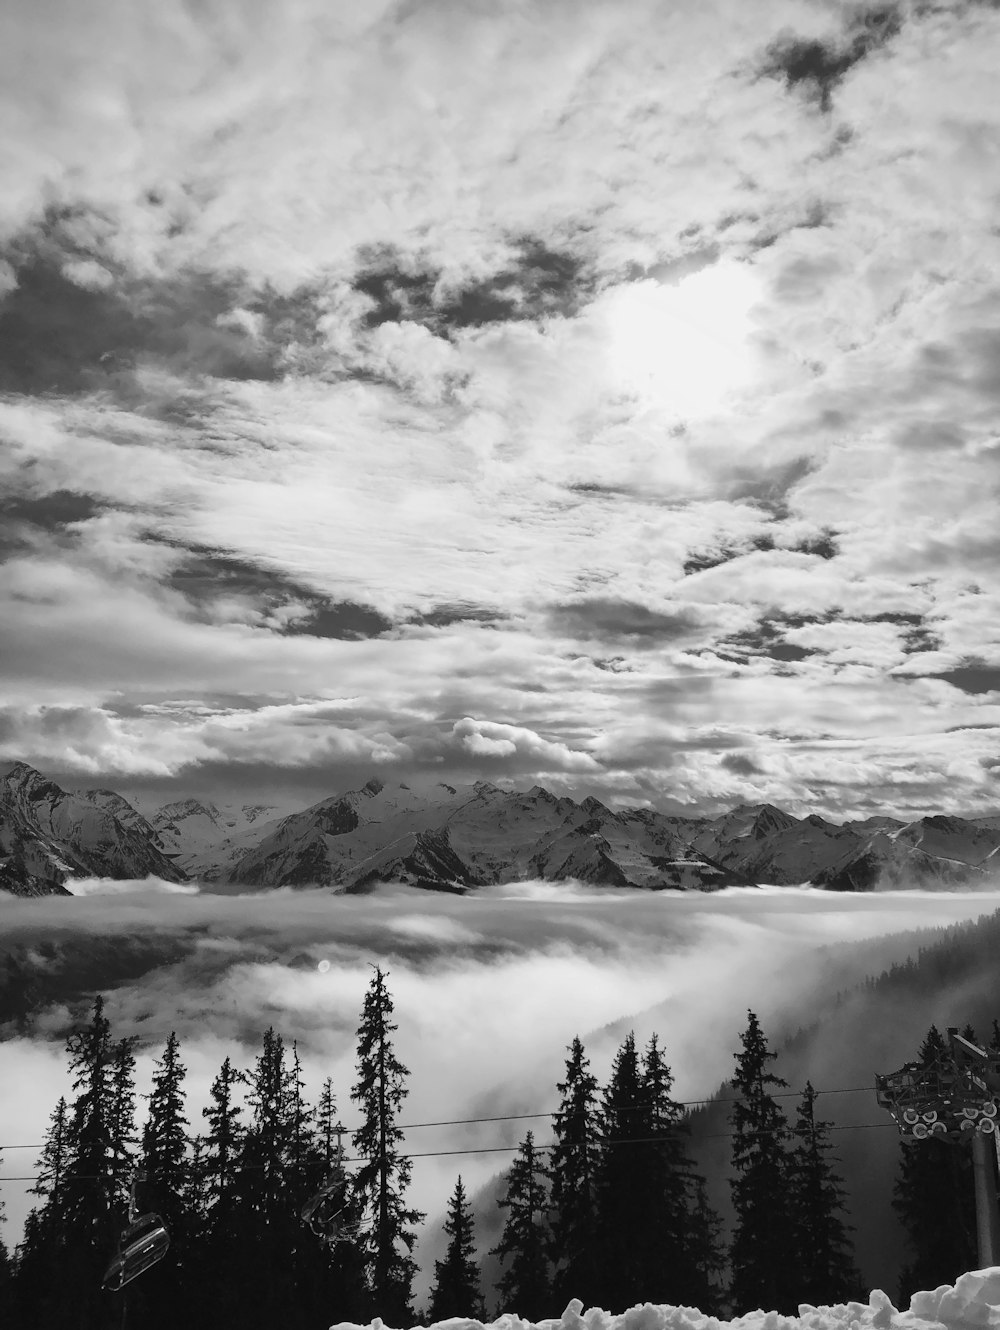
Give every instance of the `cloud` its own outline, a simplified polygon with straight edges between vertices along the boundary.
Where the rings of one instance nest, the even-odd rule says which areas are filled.
[[[561,635],[591,638],[612,642],[629,639],[652,643],[683,640],[700,627],[690,611],[673,613],[652,610],[645,605],[597,597],[550,607],[548,616],[554,630]]]
[[[173,2],[125,19],[109,0],[84,24],[62,3],[44,24],[23,7],[1,56],[0,97],[11,121],[0,213],[0,323],[13,343],[0,404],[4,646],[5,750],[73,772],[164,779],[266,780],[267,762],[320,790],[387,760],[406,773],[432,765],[562,781],[561,789],[708,808],[749,791],[834,814],[854,777],[866,808],[920,796],[953,812],[993,806],[978,747],[959,765],[952,734],[998,720],[987,674],[995,658],[995,526],[997,253],[990,171],[998,17],[986,7],[822,9],[799,0],[768,0],[752,12],[726,0],[674,15],[646,2],[464,12],[374,5],[352,19],[314,2],[220,19]],[[721,766],[726,743],[753,744],[767,777]],[[823,735],[854,747],[832,784],[823,777]],[[903,698],[922,712],[909,738],[898,721]],[[308,708],[351,700],[337,723]]]
[[[189,883],[171,883],[151,876],[144,879],[129,880],[97,878],[82,879],[73,882],[70,889],[72,894],[80,897],[133,895],[137,893],[144,894],[167,894],[196,895],[200,889],[196,885]]]
[[[556,771],[597,771],[599,767],[595,759],[587,753],[569,749],[566,745],[548,740],[527,728],[466,717],[454,724],[452,733],[465,749],[477,757],[512,757],[516,755],[533,763],[540,763]]]

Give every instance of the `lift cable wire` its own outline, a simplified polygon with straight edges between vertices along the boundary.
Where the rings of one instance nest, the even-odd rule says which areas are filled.
[[[398,1125],[400,1131],[422,1128],[479,1124],[508,1121],[552,1118],[558,1115],[560,1110],[530,1114],[512,1114],[489,1117],[420,1122]],[[710,1107],[717,1104],[730,1104],[744,1101],[738,1098],[716,1099],[704,1098],[688,1101],[676,1101],[680,1107]],[[874,1092],[874,1086],[861,1086],[816,1091],[817,1096],[828,1094]],[[0,1145],[0,1152],[7,1150],[40,1149],[44,1148],[42,1144],[23,1144]],[[653,1105],[644,1104],[625,1107],[616,1111],[621,1113],[641,1111]],[[773,1095],[772,1098],[801,1097],[801,1091],[789,1091]],[[345,1134],[354,1134],[359,1128],[345,1129]]]
[[[510,1146],[418,1152],[399,1155],[401,1159],[516,1153],[521,1146]],[[660,1136],[618,1141],[604,1141],[596,1139],[573,1143],[573,1148],[592,1145],[602,1148],[664,1143],[678,1133],[666,1132]],[[830,1132],[890,1128],[897,1129],[894,1121],[829,1126]],[[691,1144],[706,1140],[735,1138],[735,1131],[692,1135],[679,1134]],[[10,1175],[0,1177],[0,1184],[17,1181],[24,1182],[45,1180],[39,1175]],[[64,1181],[103,1180],[109,1173],[95,1175],[74,1175]],[[771,1135],[778,1131],[794,1134],[789,1127],[746,1133],[756,1137]],[[345,1157],[343,1163],[368,1163],[368,1156]],[[265,1165],[243,1165],[233,1171],[240,1172],[262,1170]],[[550,1151],[557,1148],[557,1142],[534,1146],[537,1151]]]

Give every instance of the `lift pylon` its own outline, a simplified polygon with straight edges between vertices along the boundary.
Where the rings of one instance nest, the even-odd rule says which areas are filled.
[[[954,1142],[971,1141],[975,1190],[979,1260],[984,1267],[1000,1264],[1000,1207],[997,1195],[997,1171],[1000,1166],[1000,1133],[998,1129],[998,1101],[1000,1097],[1000,1056],[987,1051],[963,1037],[954,1026],[948,1029],[949,1050],[929,1064],[911,1062],[894,1072],[876,1076],[876,1099],[895,1119],[901,1134],[919,1140],[931,1138]]]

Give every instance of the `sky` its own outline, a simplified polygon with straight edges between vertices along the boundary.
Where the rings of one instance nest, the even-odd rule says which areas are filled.
[[[705,813],[762,801],[831,817],[995,812],[1000,766],[1000,593],[996,588],[1000,289],[997,167],[1000,10],[982,0],[906,0],[869,6],[832,0],[369,0],[238,0],[11,0],[0,17],[0,460],[0,761],[26,760],[67,785],[108,785],[159,801],[190,794],[302,802],[382,777],[427,773]]]
[[[401,1125],[552,1112],[570,1043],[578,1034],[602,1084],[629,1029],[642,1047],[655,1031],[675,1077],[674,1097],[690,1101],[712,1095],[730,1074],[750,1006],[773,1045],[822,1015],[821,1039],[804,1061],[817,1089],[872,1085],[875,1070],[887,1071],[912,1058],[932,1018],[944,1025],[967,1005],[961,989],[929,994],[926,1008],[911,1000],[896,1020],[860,1021],[850,1047],[872,1049],[859,1079],[829,1017],[830,996],[915,951],[914,933],[994,913],[997,893],[896,892],[860,895],[791,888],[677,894],[524,882],[458,898],[391,886],[366,897],[281,889],[251,898],[210,894],[149,879],[145,883],[91,882],[87,896],[10,900],[4,907],[0,969],[12,953],[51,1001],[40,1001],[24,1028],[0,1028],[0,1084],[19,1087],[16,1095],[0,1095],[0,1145],[38,1145],[60,1094],[73,1098],[64,1047],[67,1031],[87,1018],[96,989],[103,993],[114,1039],[136,1035],[139,1095],[147,1094],[154,1065],[171,1031],[177,1032],[185,1065],[189,1130],[200,1132],[211,1082],[227,1055],[237,1067],[252,1068],[268,1025],[300,1051],[308,1095],[314,1103],[324,1078],[330,1075],[345,1127],[360,1125],[350,1092],[356,1078],[357,1027],[373,961],[382,965],[395,1006],[395,1050],[410,1072]],[[437,1256],[445,1208],[459,1171],[472,1196],[506,1167],[528,1128],[542,1144],[551,1139],[547,1120],[518,1120],[408,1130],[403,1148],[416,1154],[410,1201],[429,1216],[421,1231],[422,1296]],[[6,1210],[3,1240],[13,1248],[31,1200],[27,1190],[39,1151],[0,1150],[0,1197]],[[872,1096],[825,1098],[824,1114],[838,1121],[859,1097],[862,1123],[880,1117]],[[481,1246],[492,1245],[481,1224]]]

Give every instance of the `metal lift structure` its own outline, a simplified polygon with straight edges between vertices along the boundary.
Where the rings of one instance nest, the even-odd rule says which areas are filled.
[[[961,1036],[956,1027],[948,1028],[948,1050],[929,1065],[910,1061],[897,1071],[875,1076],[877,1103],[891,1114],[902,1134],[918,1140],[936,1139],[958,1143],[971,1141],[975,1190],[979,1258],[983,1266],[1000,1265],[1000,1207],[997,1192],[1000,1157],[1000,1124],[998,1120],[1000,1093],[1000,1054],[991,1053]]]

